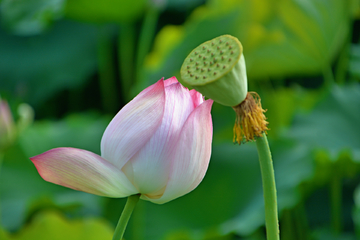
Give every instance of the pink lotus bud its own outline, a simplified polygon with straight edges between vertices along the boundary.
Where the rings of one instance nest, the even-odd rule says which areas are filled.
[[[14,140],[15,133],[15,128],[13,118],[7,102],[3,100],[2,101],[0,97],[0,149],[4,147]]]
[[[210,112],[213,100],[204,101],[203,96],[194,90],[189,91],[180,84],[175,77],[165,80],[160,80],[147,88],[121,109],[106,128],[101,141],[101,156],[85,150],[70,148],[56,148],[31,158],[41,176],[47,181],[60,185],[98,195],[112,197],[125,197],[140,193],[142,198],[158,204],[164,203],[179,197],[193,190],[202,180],[207,169],[211,153],[212,131],[212,121]]]

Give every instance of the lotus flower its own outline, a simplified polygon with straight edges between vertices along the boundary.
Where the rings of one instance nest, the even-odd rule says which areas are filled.
[[[141,194],[141,198],[156,203],[161,204],[179,197],[193,190],[201,181],[206,173],[211,153],[212,131],[212,121],[210,112],[213,101],[209,100],[204,101],[203,96],[195,90],[190,91],[182,86],[175,77],[165,80],[160,80],[144,90],[120,110],[107,127],[101,141],[101,156],[85,150],[73,148],[56,148],[31,158],[42,178],[47,181],[70,188],[102,196],[118,198],[125,197],[136,194]]]

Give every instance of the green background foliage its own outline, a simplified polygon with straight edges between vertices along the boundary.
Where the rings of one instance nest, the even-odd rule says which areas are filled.
[[[0,8],[0,95],[9,102],[15,120],[19,122],[23,116],[17,112],[20,103],[29,103],[35,111],[35,122],[17,133],[16,141],[5,147],[0,146],[0,240],[39,239],[111,239],[114,228],[125,203],[125,199],[110,199],[79,192],[46,182],[40,177],[29,158],[55,147],[76,147],[99,153],[101,136],[107,125],[116,112],[144,88],[160,79],[179,75],[181,64],[190,51],[203,42],[223,34],[232,34],[242,42],[249,80],[249,90],[259,92],[269,123],[269,139],[273,154],[278,196],[281,238],[285,240],[348,240],[360,238],[360,89],[359,0],[353,0],[206,0],[135,0],[131,1],[1,0]],[[237,239],[258,240],[265,239],[264,222],[264,207],[260,173],[255,144],[249,143],[240,146],[232,144],[232,131],[235,115],[232,109],[215,103],[212,110],[214,133],[212,155],[209,168],[203,181],[193,192],[161,206],[143,201],[138,203],[125,235],[126,239],[183,240],[233,240]]]

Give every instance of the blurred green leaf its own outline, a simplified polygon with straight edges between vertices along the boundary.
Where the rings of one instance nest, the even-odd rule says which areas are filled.
[[[2,228],[0,225],[0,239],[5,240],[10,240],[10,238],[7,232],[3,229]]]
[[[337,234],[332,233],[329,229],[325,229],[325,228],[323,229],[319,229],[315,231],[314,232],[312,235],[312,239],[317,240],[356,240],[357,238],[353,235],[350,233],[344,233],[339,235]]]
[[[90,22],[97,22],[101,23],[108,22],[129,22],[133,21],[139,17],[143,12],[146,5],[146,0],[135,0],[131,1],[125,0],[105,0],[101,1],[95,0],[67,0],[65,10],[68,17],[78,20]]]
[[[95,27],[79,23],[67,21],[62,21],[57,23],[52,30],[39,36],[27,37],[18,37],[9,34],[0,29],[0,70],[1,74],[0,79],[0,87],[1,91],[6,91],[35,107],[39,105],[55,94],[62,90],[77,87],[84,83],[89,77],[97,71],[96,67],[97,61],[96,49],[97,39],[97,31]]]
[[[200,231],[195,232],[193,231],[179,230],[181,231],[176,231],[169,234],[162,239],[167,240],[229,240],[234,239],[233,236],[229,235],[222,236],[217,232],[206,232],[204,233]]]
[[[357,84],[342,87],[334,86],[328,96],[309,114],[300,114],[295,117],[293,125],[288,133],[291,138],[309,146],[311,149],[325,150],[329,155],[331,160],[335,161],[343,151],[347,151],[351,154],[353,161],[358,162],[360,161],[360,136],[359,138],[360,127],[358,123],[360,122],[360,86]]]
[[[9,0],[2,0],[0,6],[2,24],[7,28],[16,34],[21,35],[31,35],[38,34],[45,30],[53,21],[62,17],[64,5],[64,0],[15,0],[17,1]]]
[[[112,227],[108,223],[101,219],[91,218],[87,218],[79,220],[68,220],[63,217],[60,213],[52,211],[48,211],[46,212],[42,212],[38,214],[32,219],[31,223],[21,230],[18,234],[14,235],[11,239],[18,240],[50,240],[48,239],[57,240],[101,240],[112,239],[113,231]]]
[[[281,214],[282,210],[291,208],[297,205],[302,198],[301,184],[312,179],[314,172],[314,163],[312,158],[312,154],[306,146],[296,145],[288,141],[278,141],[271,144],[275,173],[278,198],[278,203],[279,213]],[[239,212],[236,217],[230,219],[220,226],[225,233],[234,232],[242,236],[246,236],[253,233],[257,229],[264,224],[264,207],[262,190],[262,186],[258,185],[258,194],[245,206]],[[249,161],[258,161],[257,157]],[[260,181],[261,176],[258,176]]]
[[[21,135],[21,143],[25,153],[29,156],[33,156],[57,147],[72,147],[84,149],[100,154],[100,143],[102,135],[111,119],[108,117],[101,117],[97,114],[86,113],[82,114],[73,114],[57,122],[45,120],[36,122]]]
[[[275,89],[271,91],[263,91],[259,93],[261,95],[263,108],[268,110],[265,114],[269,123],[270,132],[268,131],[269,136],[274,137],[280,137],[287,128],[291,126],[295,113],[302,112],[309,112],[317,102],[319,97],[319,92],[312,90],[306,90],[298,86],[294,86],[289,88],[281,88]]]
[[[173,9],[180,10],[178,9],[185,10],[189,10],[200,5],[205,1],[203,0],[151,0],[154,1],[158,1],[156,2],[162,1],[160,2],[165,2],[166,7]]]
[[[350,58],[349,67],[349,71],[354,78],[360,79],[360,46],[359,44],[355,45],[355,44],[351,46],[350,51]]]
[[[270,78],[280,77],[298,74],[309,74],[320,73],[332,63],[335,55],[339,50],[349,33],[349,29],[351,16],[347,1],[340,0],[320,1],[308,0],[304,1],[288,0],[275,1],[263,0],[245,1],[223,0],[209,0],[206,5],[198,7],[191,15],[183,26],[166,26],[161,30],[156,38],[153,51],[148,57],[146,67],[148,74],[144,81],[148,84],[164,76],[179,75],[179,70],[184,59],[191,50],[203,42],[223,34],[230,34],[236,36],[243,44],[249,79]]]

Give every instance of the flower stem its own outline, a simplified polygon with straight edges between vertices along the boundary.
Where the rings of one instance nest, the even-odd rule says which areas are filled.
[[[323,71],[324,85],[326,88],[330,88],[334,85],[335,81],[334,75],[332,70],[331,66],[327,65],[323,68]]]
[[[129,196],[125,206],[119,220],[117,225],[113,236],[113,240],[122,240],[125,230],[131,215],[136,205],[139,200],[140,196],[138,193],[137,195],[135,195]]]
[[[311,239],[309,228],[309,224],[307,220],[306,211],[304,204],[304,200],[302,199],[298,205],[293,209],[294,218],[296,227],[296,233],[298,237],[297,239],[302,240],[307,240]]]
[[[340,234],[342,230],[342,187],[341,176],[337,173],[338,167],[334,172],[333,176],[331,179],[330,186],[331,198],[330,196],[331,206],[331,223],[332,229],[335,234]],[[335,164],[335,167],[337,167],[337,164]]]
[[[115,112],[118,108],[117,103],[117,96],[115,80],[116,79],[115,74],[115,68],[113,60],[111,28],[103,27],[99,29],[98,46],[97,52],[98,56],[99,85],[101,90],[102,104],[105,111],[109,113]]]
[[[258,138],[256,142],[259,158],[262,177],[263,189],[264,193],[265,209],[265,219],[267,236],[267,240],[280,240],[279,233],[278,216],[277,205],[277,201],[275,181],[274,172],[271,154],[268,143],[267,138],[265,133],[263,133],[263,136]]]
[[[150,5],[148,9],[146,12],[144,19],[143,24],[141,28],[139,39],[139,43],[138,48],[136,60],[136,70],[137,74],[135,80],[136,78],[137,83],[139,83],[142,77],[143,71],[143,66],[146,55],[148,54],[151,48],[151,44],[153,40],[160,12],[158,8],[151,6]]]
[[[119,72],[121,79],[121,84],[123,99],[121,99],[125,102],[132,100],[131,96],[130,91],[134,83],[134,58],[136,35],[135,27],[133,23],[122,23],[119,28],[118,45],[118,57],[119,67],[120,71]]]

